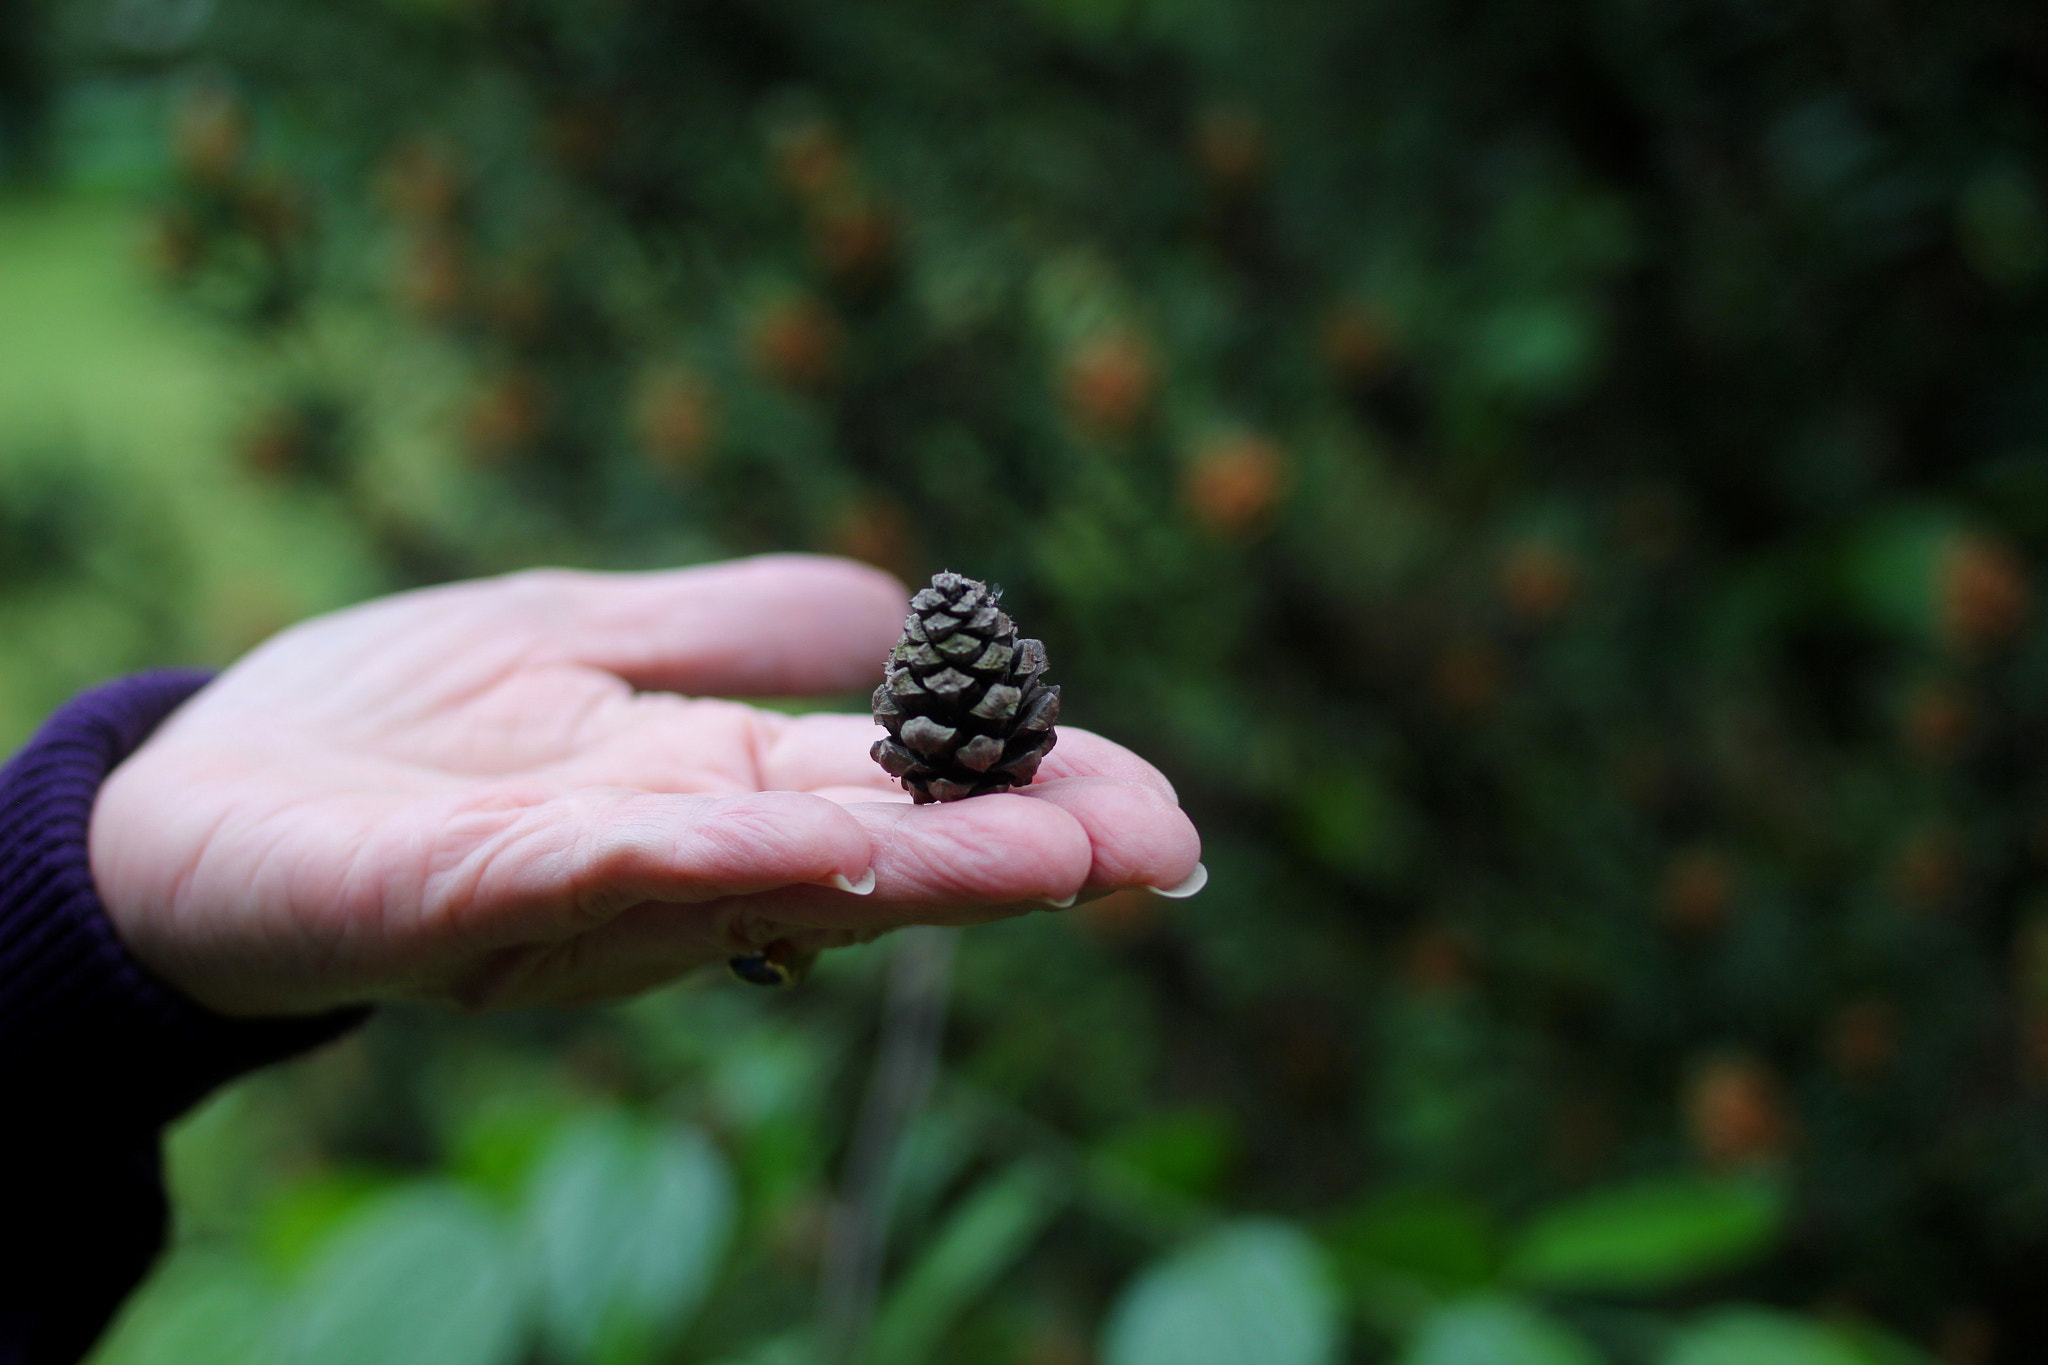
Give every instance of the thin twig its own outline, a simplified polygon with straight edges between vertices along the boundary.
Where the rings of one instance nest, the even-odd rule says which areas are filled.
[[[921,927],[898,934],[885,985],[877,1053],[851,1146],[842,1193],[835,1205],[825,1247],[819,1295],[820,1357],[825,1365],[854,1365],[861,1355],[876,1308],[888,1238],[892,1181],[904,1135],[928,1100],[936,1073],[949,997],[956,940],[955,930]]]

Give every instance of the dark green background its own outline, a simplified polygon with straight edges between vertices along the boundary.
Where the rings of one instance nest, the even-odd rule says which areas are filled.
[[[0,715],[12,740],[69,690],[125,666],[230,656],[289,619],[384,590],[545,562],[631,569],[786,547],[859,554],[914,579],[945,566],[992,579],[1051,654],[1069,717],[1153,756],[1204,829],[1212,887],[1185,905],[1129,896],[964,935],[941,1080],[908,1153],[872,1361],[1315,1363],[2028,1361],[2048,1328],[2047,652],[2033,582],[2048,530],[2048,213],[2042,176],[2048,13],[2035,3],[1097,0],[364,0],[3,0],[0,18]],[[821,1215],[863,1085],[887,945],[831,960],[800,998],[694,983],[614,1011],[476,1022],[394,1012],[338,1053],[237,1089],[176,1139],[182,1249],[104,1359],[260,1359],[294,1339],[303,1359],[805,1362]],[[405,1315],[471,1304],[439,1347]]]

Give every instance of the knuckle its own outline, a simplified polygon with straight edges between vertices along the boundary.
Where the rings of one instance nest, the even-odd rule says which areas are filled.
[[[763,793],[727,802],[698,828],[701,836],[712,846],[720,863],[741,866],[801,861],[806,847],[819,842],[818,799],[795,793]]]
[[[568,612],[584,576],[576,571],[556,568],[530,568],[504,575],[495,581],[502,608],[510,615],[530,622],[555,620]]]

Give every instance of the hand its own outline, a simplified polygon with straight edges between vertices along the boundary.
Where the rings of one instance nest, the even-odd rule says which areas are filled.
[[[783,939],[800,953],[863,941],[904,923],[972,923],[1119,886],[1175,887],[1197,873],[1198,838],[1159,772],[1123,748],[1070,726],[1028,790],[916,808],[867,757],[878,728],[862,715],[788,715],[690,695],[811,695],[869,687],[900,629],[906,595],[891,578],[842,560],[779,556],[637,576],[543,570],[402,594],[306,622],[270,640],[205,687],[108,778],[93,813],[90,854],[97,885],[119,934],[146,966],[202,1004],[230,1015],[309,1013],[360,1001],[434,997],[474,1008],[615,998]]]

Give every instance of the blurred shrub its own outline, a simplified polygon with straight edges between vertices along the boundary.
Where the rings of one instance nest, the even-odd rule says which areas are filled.
[[[1205,828],[1213,885],[1183,908],[1128,896],[969,935],[941,1091],[907,1158],[876,1352],[896,1360],[1385,1359],[1438,1362],[1910,1360],[1886,1329],[1960,1362],[2025,1359],[2045,1330],[2035,1280],[2048,1225],[2048,902],[2041,899],[2048,655],[2034,583],[2048,531],[2048,410],[2042,405],[2046,20],[2026,4],[1572,6],[1008,0],[1001,4],[218,0],[209,5],[66,2],[1,8],[0,52],[35,54],[43,137],[74,180],[144,190],[164,287],[248,339],[246,440],[218,498],[237,525],[319,524],[350,569],[301,588],[299,604],[549,559],[620,568],[788,546],[858,554],[914,578],[944,565],[995,578],[1051,651],[1074,718],[1156,756]],[[684,991],[614,1015],[457,1030],[395,1016],[340,1065],[262,1083],[281,1135],[254,1204],[285,1209],[340,1168],[400,1183],[311,1238],[307,1265],[244,1265],[260,1211],[213,1224],[130,1324],[172,1335],[269,1289],[289,1303],[356,1284],[326,1260],[379,1237],[531,1258],[520,1198],[642,1210],[615,1247],[518,1262],[537,1290],[463,1339],[554,1359],[804,1360],[812,1278],[872,1012],[872,951],[827,968],[807,1001],[768,1004]],[[5,472],[0,551],[67,575],[95,508]],[[731,1168],[736,1220],[662,1234],[662,1179],[709,1190]],[[234,634],[159,636],[222,653]]]

